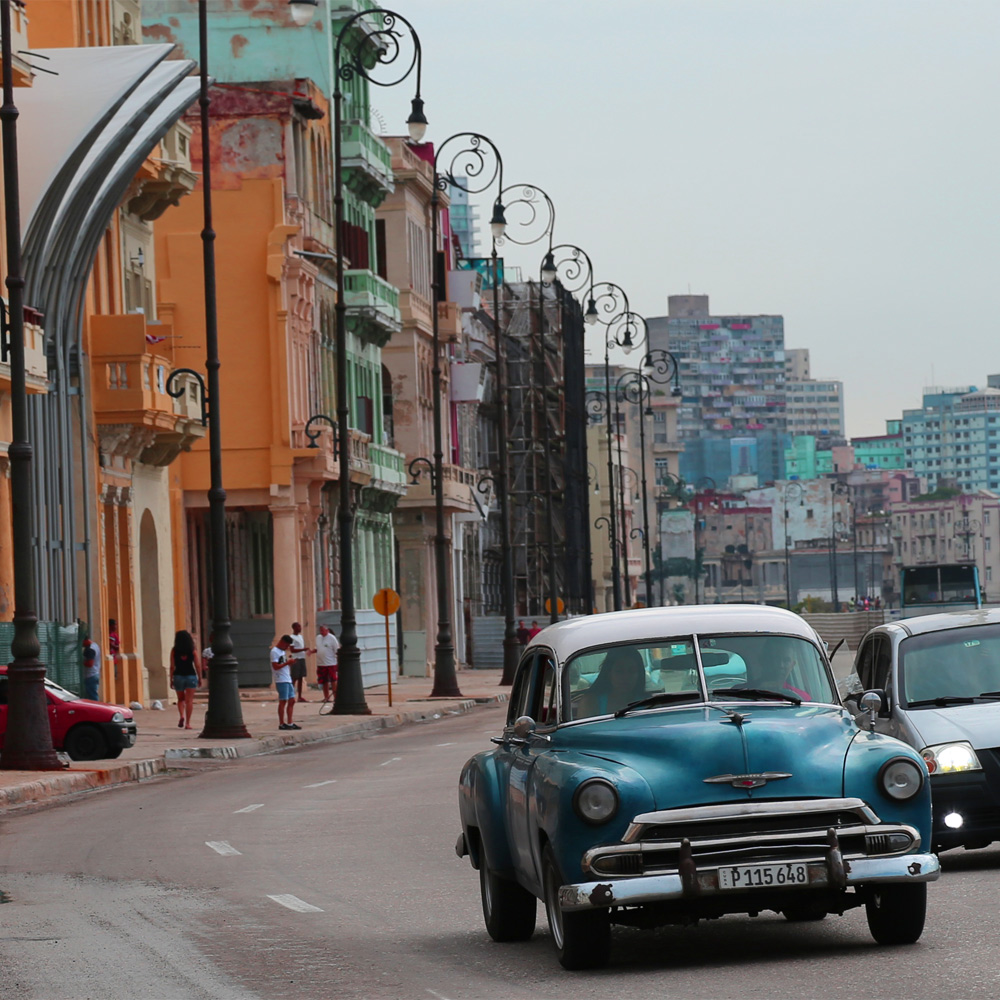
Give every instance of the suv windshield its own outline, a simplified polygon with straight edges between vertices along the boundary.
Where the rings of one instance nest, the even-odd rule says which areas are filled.
[[[1000,624],[970,626],[912,636],[902,641],[899,648],[900,682],[906,703],[931,702],[937,699],[973,699],[1000,691]]]
[[[567,662],[571,720],[610,715],[638,702],[651,699],[649,706],[636,706],[636,711],[703,698],[694,636],[664,639],[640,644],[627,644],[581,653]],[[747,635],[699,636],[697,641],[704,670],[704,682],[713,700],[740,699],[739,690],[747,690],[747,700],[766,700],[757,691],[771,691],[790,700],[836,702],[819,650],[806,640],[794,637],[756,634]]]

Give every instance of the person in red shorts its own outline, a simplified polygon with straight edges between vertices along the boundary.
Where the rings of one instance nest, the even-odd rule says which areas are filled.
[[[336,694],[337,680],[337,654],[339,647],[339,643],[336,637],[326,625],[320,625],[315,642],[317,661],[317,678],[323,689],[324,702],[328,702]]]

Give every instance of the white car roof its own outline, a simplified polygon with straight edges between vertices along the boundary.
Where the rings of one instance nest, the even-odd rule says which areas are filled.
[[[577,617],[546,626],[529,642],[529,646],[543,645],[552,649],[561,663],[582,649],[617,642],[639,642],[693,633],[710,634],[774,633],[799,636],[820,645],[817,633],[798,615],[784,609],[758,605],[698,605],[646,608]]]
[[[909,635],[914,635],[975,625],[1000,624],[1000,609],[984,609],[944,612],[901,619],[885,623],[901,626]]]

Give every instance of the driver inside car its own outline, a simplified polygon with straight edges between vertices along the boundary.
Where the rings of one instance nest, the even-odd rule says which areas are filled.
[[[646,697],[646,673],[640,652],[632,647],[615,647],[608,652],[603,662],[600,673],[592,685],[580,698],[574,714],[575,719],[612,714],[627,705]]]
[[[754,666],[748,686],[753,688],[791,694],[805,701],[811,700],[809,693],[795,686],[792,682],[792,678],[799,665],[794,644],[780,637],[776,637],[767,643],[762,655]]]

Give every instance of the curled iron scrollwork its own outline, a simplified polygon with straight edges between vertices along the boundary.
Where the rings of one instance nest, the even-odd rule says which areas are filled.
[[[608,404],[607,394],[601,390],[588,390],[585,395],[585,406],[589,422],[599,421],[606,416]]]
[[[578,246],[571,244],[560,244],[550,248],[543,265],[551,264],[561,285],[569,292],[575,294],[592,285],[593,279],[593,268],[589,256]]]
[[[534,185],[511,185],[501,191],[499,197],[504,207],[507,225],[504,236],[496,241],[497,247],[501,247],[507,241],[520,246],[530,245],[551,237],[555,222],[555,210],[553,202],[546,192]]]
[[[621,287],[611,282],[602,282],[592,287],[588,310],[593,306],[594,311],[591,315],[596,315],[596,321],[605,327],[609,327],[620,322],[623,317],[630,313],[629,303],[627,295]]]
[[[434,164],[437,188],[444,191],[451,185],[471,194],[482,193],[498,179],[502,188],[503,176],[502,158],[495,144],[487,136],[474,132],[463,132],[452,135],[437,147]]]
[[[340,29],[335,48],[336,73],[341,81],[348,82],[358,75],[375,86],[390,87],[404,81],[416,68],[418,96],[420,91],[421,47],[419,39],[411,23],[403,15],[381,8],[357,13],[345,21]],[[379,68],[397,66],[398,71],[383,79],[378,72]]]
[[[202,374],[194,369],[186,368],[179,368],[171,371],[167,376],[164,387],[167,394],[175,399],[180,399],[186,391],[186,385],[177,381],[181,375],[192,377],[196,380],[200,388],[200,406],[202,427],[208,425],[208,398],[205,380]]]

